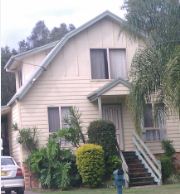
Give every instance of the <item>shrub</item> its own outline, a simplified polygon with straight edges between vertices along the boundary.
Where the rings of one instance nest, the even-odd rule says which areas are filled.
[[[37,129],[35,128],[24,128],[20,130],[19,131],[19,135],[17,139],[18,143],[22,144],[23,148],[28,151],[32,153],[35,149],[37,149],[38,140],[37,137]]]
[[[180,174],[172,174],[166,181],[166,183],[171,184],[176,184],[180,183]]]
[[[107,172],[107,174],[112,175],[113,171],[121,167],[122,166],[122,162],[120,158],[118,156],[114,155],[115,156],[110,156],[107,161],[105,165],[106,165],[106,168],[105,168]]]
[[[66,189],[70,186],[72,181],[71,175],[76,175],[77,171],[77,170],[72,163],[73,159],[75,162],[75,158],[69,150],[60,150],[60,148],[58,142],[57,144],[55,139],[51,138],[50,138],[46,147],[44,148],[39,149],[33,152],[29,157],[27,161],[27,163],[29,167],[32,172],[37,174],[43,188],[57,188]]]
[[[76,152],[76,162],[78,170],[82,178],[82,182],[85,184],[89,185],[91,187],[95,187],[99,186],[102,182],[102,178],[104,174],[104,152],[101,146],[92,144],[84,144],[84,145],[78,148]]]
[[[108,156],[108,157],[110,156],[117,155],[117,149],[116,132],[115,127],[113,123],[108,121],[100,120],[95,121],[91,122],[88,128],[88,133],[89,143],[97,144],[102,146],[105,153],[105,157]]]
[[[175,150],[172,144],[172,141],[168,140],[163,140],[162,143],[162,148],[164,149],[165,153],[166,156],[171,157],[174,155],[175,151]]]
[[[72,108],[70,108],[70,114],[68,118],[65,118],[65,120],[69,127],[67,128],[61,129],[57,132],[57,136],[61,138],[63,138],[68,142],[70,142],[73,146],[74,147],[79,147],[81,142],[86,143],[85,140],[84,133],[83,135],[81,123],[80,117],[81,119],[81,114],[80,114],[78,109],[75,107]]]
[[[164,156],[160,159],[161,161],[162,176],[163,181],[164,183],[167,179],[168,178],[172,175],[173,171],[173,167],[172,162],[170,157]]]

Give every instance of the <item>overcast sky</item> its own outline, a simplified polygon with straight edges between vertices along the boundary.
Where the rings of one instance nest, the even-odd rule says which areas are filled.
[[[17,48],[19,41],[25,38],[31,34],[32,29],[39,20],[44,20],[47,27],[51,30],[55,26],[59,27],[60,23],[73,24],[77,27],[76,28],[103,12],[103,11],[108,10],[122,17],[124,16],[124,12],[120,9],[123,3],[123,0],[1,0],[1,46],[9,45],[12,48]]]

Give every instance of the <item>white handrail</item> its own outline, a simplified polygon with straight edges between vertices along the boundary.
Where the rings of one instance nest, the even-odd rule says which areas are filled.
[[[120,155],[122,162],[122,167],[124,174],[125,182],[125,186],[126,188],[129,187],[129,178],[128,171],[128,167],[126,163],[125,159],[121,150],[119,150]]]
[[[154,156],[147,147],[141,139],[135,132],[133,135],[133,141],[138,153],[139,157],[143,160],[145,164],[148,168],[148,169],[154,177],[157,183],[158,181],[158,184],[161,184],[162,175],[161,174],[161,165],[160,163]]]
[[[137,134],[134,133],[134,135],[141,145],[145,150],[150,157],[156,165],[158,168],[159,166],[159,165],[158,161],[150,151],[145,144],[140,138]]]

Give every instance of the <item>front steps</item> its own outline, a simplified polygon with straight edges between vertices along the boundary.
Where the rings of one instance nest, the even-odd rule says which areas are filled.
[[[124,157],[128,166],[129,172],[129,181],[130,179],[129,186],[131,187],[138,186],[153,185],[157,184],[154,181],[154,179],[148,171],[144,166],[141,161],[142,160],[139,160],[135,153],[136,152],[123,152]]]

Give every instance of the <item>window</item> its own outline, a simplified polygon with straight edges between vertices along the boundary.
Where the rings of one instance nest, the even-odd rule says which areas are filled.
[[[68,117],[69,119],[70,112],[70,108],[72,107],[49,107],[48,110],[48,118],[49,128],[49,132],[54,132],[60,129],[61,128],[67,128],[69,127],[67,121]]]
[[[153,127],[153,119],[152,108],[152,104],[146,104],[145,110],[144,113],[144,125],[145,129],[147,127]]]
[[[126,53],[125,49],[92,49],[90,50],[91,62],[91,71],[92,79],[115,79],[119,77],[124,78],[122,79],[127,79],[126,59]]]
[[[61,107],[61,128],[68,128],[69,126],[67,120],[69,119],[70,113],[70,107]]]
[[[48,114],[49,128],[49,132],[54,132],[58,130],[59,128],[60,130],[60,122],[59,111],[59,107],[52,107],[48,108]]]
[[[126,79],[127,79],[126,66],[126,56],[125,49],[110,49],[109,52],[110,61],[110,65],[111,71],[110,69],[111,75],[111,79],[115,79],[119,77]]]
[[[144,113],[144,130],[143,134],[145,142],[146,141],[152,141],[159,140],[157,141],[164,139],[166,135],[165,124],[165,114],[164,105],[163,103],[159,103],[157,104],[146,104],[145,110]]]
[[[91,60],[91,64],[92,66],[91,71],[92,79],[108,79],[108,71],[107,54],[106,49],[92,49],[90,50]]]
[[[19,89],[22,85],[22,69],[19,69],[18,72],[18,81]]]

